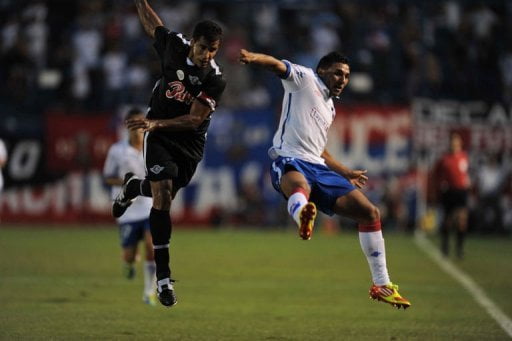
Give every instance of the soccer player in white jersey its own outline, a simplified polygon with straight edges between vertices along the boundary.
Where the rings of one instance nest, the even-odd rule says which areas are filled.
[[[152,198],[141,196],[130,202],[129,206],[122,217],[117,218],[123,252],[124,270],[125,276],[131,280],[135,275],[135,269],[134,265],[137,255],[138,242],[143,241],[145,246],[144,278],[143,301],[151,305],[155,305],[157,301],[156,294],[156,280],[155,273],[156,269],[154,260],[152,240],[150,230],[149,215],[152,205]],[[111,146],[108,152],[104,166],[103,175],[106,183],[112,186],[111,197],[113,201],[121,189],[123,182],[123,177],[130,177],[134,176],[145,177],[145,170],[143,156],[143,130],[129,130],[128,139],[121,140]],[[126,119],[144,118],[144,114],[139,109],[133,108],[128,111]]]
[[[382,235],[379,211],[359,189],[363,187],[367,181],[366,170],[353,170],[334,159],[326,149],[327,134],[336,114],[332,97],[338,97],[349,82],[350,68],[347,58],[337,52],[332,52],[321,58],[315,71],[309,68],[294,64],[286,60],[280,60],[268,55],[250,52],[242,48],[239,61],[243,64],[253,64],[261,66],[271,71],[281,78],[285,90],[279,126],[275,134],[269,155],[272,159],[271,176],[274,188],[288,200],[288,211],[298,225],[300,238],[310,240],[318,208],[328,215],[339,214],[357,220],[360,244],[369,264],[373,281],[369,294],[371,298],[399,307],[407,308],[412,304],[398,293],[398,286],[390,281],[386,263],[384,239]]]

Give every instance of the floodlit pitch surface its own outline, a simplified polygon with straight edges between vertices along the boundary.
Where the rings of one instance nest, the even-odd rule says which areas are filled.
[[[411,300],[413,306],[405,311],[369,299],[367,293],[370,283],[368,267],[360,249],[356,233],[351,232],[328,236],[317,232],[311,241],[302,241],[292,231],[276,232],[236,229],[190,231],[178,228],[173,234],[171,255],[179,304],[170,309],[144,305],[141,300],[142,281],[140,263],[136,279],[130,282],[121,276],[120,250],[115,226],[104,228],[15,228],[3,225],[0,229],[0,339],[145,339],[180,340],[505,340],[508,336],[500,327],[458,282],[441,270],[415,243],[412,237],[390,233],[386,235],[388,263],[393,280],[399,284],[402,294]],[[471,277],[502,310],[508,317],[512,316],[512,300],[510,296],[512,285],[512,240],[507,239],[471,237],[468,242],[466,259],[453,262]]]

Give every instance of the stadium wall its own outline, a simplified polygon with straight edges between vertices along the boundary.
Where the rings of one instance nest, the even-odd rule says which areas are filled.
[[[328,147],[332,154],[351,167],[368,169],[371,180],[366,191],[372,201],[382,203],[394,191],[405,215],[405,224],[414,226],[425,208],[426,176],[430,162],[447,147],[449,131],[461,129],[470,142],[473,160],[486,151],[512,152],[512,123],[510,109],[498,104],[447,102],[418,99],[410,106],[344,105],[337,108],[338,114],[330,134]],[[0,217],[3,222],[49,222],[56,223],[111,222],[108,189],[102,181],[101,171],[108,146],[117,139],[118,121],[115,115],[47,113],[43,133],[38,136],[7,137],[10,160],[5,172],[7,187],[0,197]],[[270,165],[267,150],[271,143],[277,118],[275,110],[251,110],[241,111],[219,110],[212,121],[204,159],[190,185],[179,193],[172,207],[175,222],[183,225],[233,223],[274,225],[280,221],[278,207],[282,200],[271,187],[268,172]]]

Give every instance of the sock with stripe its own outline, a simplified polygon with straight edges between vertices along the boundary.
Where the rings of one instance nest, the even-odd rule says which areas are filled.
[[[150,228],[153,241],[154,255],[156,267],[156,274],[157,280],[161,280],[165,278],[170,278],[171,271],[169,265],[169,247],[172,228],[170,213],[168,210],[160,210],[153,208],[151,208],[149,219],[150,221]]]
[[[127,198],[132,199],[138,196],[141,196],[152,197],[151,189],[150,185],[150,181],[146,179],[133,179],[127,184],[126,189],[126,194]]]
[[[370,269],[373,281],[374,284],[378,286],[389,284],[390,280],[387,268],[386,262],[385,245],[382,233],[380,221],[376,221],[370,224],[358,224],[360,245],[367,259]]]
[[[308,203],[308,199],[309,197],[304,189],[297,187],[292,194],[288,199],[287,206],[288,212],[297,224],[300,225],[300,212],[303,207]]]

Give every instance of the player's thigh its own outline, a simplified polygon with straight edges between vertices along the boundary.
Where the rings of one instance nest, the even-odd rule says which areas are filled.
[[[380,219],[379,209],[371,203],[369,199],[360,191],[357,188],[347,194],[337,198],[334,209],[335,213],[355,220],[359,223],[368,224]]]
[[[307,166],[305,163],[297,159],[288,157],[278,157],[272,164],[270,170],[271,179],[273,187],[287,198],[288,198],[298,186],[303,189],[308,193],[312,192],[306,176],[304,174],[306,170],[302,169]]]
[[[147,173],[146,178],[153,182],[160,182],[158,181],[173,179],[178,176],[178,166],[175,159],[175,151],[170,144],[168,140],[161,134],[157,132],[146,133],[144,148],[144,159],[146,171]]]
[[[281,180],[281,190],[283,194],[288,198],[297,188],[301,188],[309,194],[311,191],[310,187],[304,175],[298,171],[289,169],[282,177]]]

